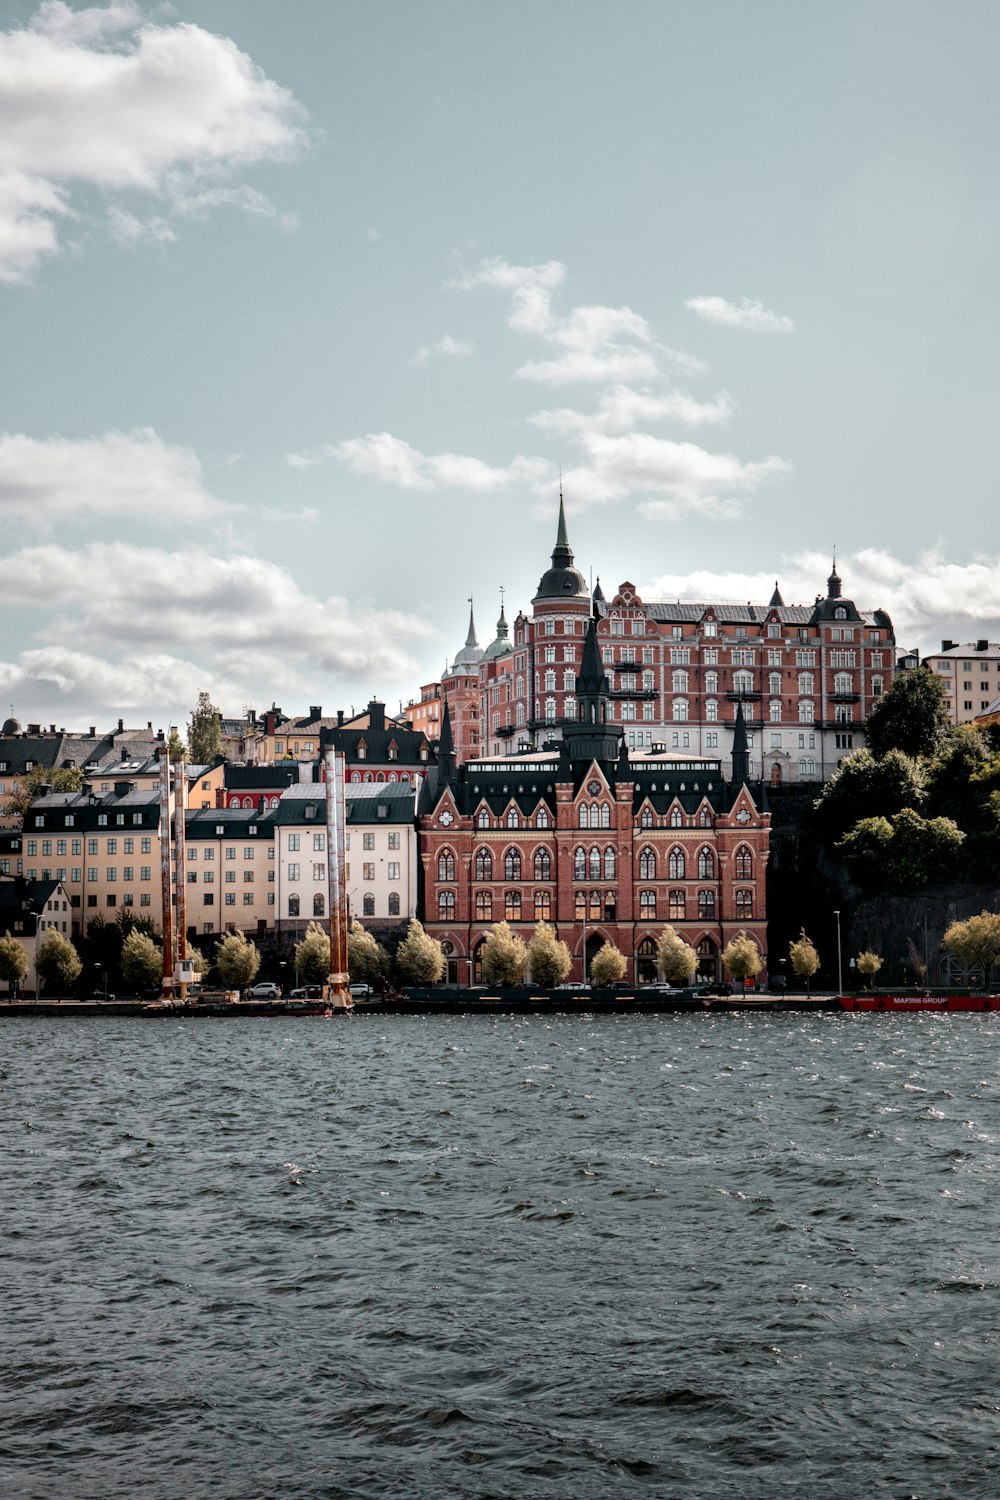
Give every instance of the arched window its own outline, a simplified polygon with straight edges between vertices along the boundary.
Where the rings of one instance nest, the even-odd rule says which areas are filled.
[[[586,879],[586,855],[585,851],[582,847],[578,847],[574,852],[574,880],[582,880]]]
[[[834,676],[834,693],[839,694],[850,694],[853,690],[852,676],[848,673],[836,673]]]
[[[323,893],[317,892],[313,898],[313,917],[323,917],[325,914],[325,899]]]
[[[521,921],[521,893],[518,891],[507,891],[505,894],[505,921]]]
[[[683,820],[681,810],[675,806],[670,809],[669,823],[671,827],[678,827],[682,826]]]
[[[716,912],[715,890],[709,889],[698,891],[698,916],[700,921],[714,921]]]
[[[710,811],[707,807],[703,807],[700,814],[699,819],[700,826],[705,827],[712,827],[712,815]]]
[[[364,782],[368,784],[373,783],[373,774],[369,771],[364,772]]]
[[[686,916],[686,893],[682,890],[669,890],[669,921],[684,921]]]
[[[581,891],[576,893],[575,900],[575,918],[578,922],[584,919],[586,915],[586,897],[585,893]]]
[[[491,881],[493,874],[493,864],[491,851],[485,849],[476,850],[474,866],[476,881]]]
[[[736,902],[736,914],[737,920],[749,920],[753,918],[753,890],[737,890],[735,894]]]
[[[447,849],[439,853],[437,877],[439,881],[451,881],[455,879],[455,861],[453,852]]]
[[[394,891],[389,893],[388,902],[388,916],[400,916],[400,896],[398,892]]]
[[[685,858],[683,850],[676,845],[670,852],[668,862],[668,879],[685,879]]]
[[[602,803],[600,809],[600,828],[609,828],[611,822],[610,809],[610,805],[606,803]]]
[[[642,890],[640,894],[640,919],[650,921],[656,919],[656,893],[652,890]]]
[[[357,771],[353,771],[351,774],[351,783],[360,783],[361,779],[361,774]]]
[[[810,779],[815,777],[816,773],[816,763],[814,758],[810,757],[803,757],[798,761],[799,774],[801,778]]]
[[[513,807],[508,810],[506,821],[506,826],[510,828],[516,828],[520,826],[520,816],[518,810]]]
[[[477,815],[477,827],[482,828],[488,828],[490,824],[489,814],[487,808],[481,808]]]
[[[604,880],[609,881],[616,879],[616,853],[614,847],[608,846],[604,852]]]
[[[363,915],[368,916],[375,916],[375,898],[373,893],[365,893],[363,896]]]
[[[549,816],[546,808],[543,806],[538,809],[536,817],[536,826],[539,828],[548,828],[550,824]]]
[[[697,864],[698,878],[704,880],[715,878],[715,859],[713,851],[709,847],[704,847],[699,850]]]
[[[754,689],[752,673],[745,671],[736,671],[733,677],[733,689],[734,693],[743,695],[752,693]]]
[[[745,880],[753,878],[753,857],[751,851],[745,846],[741,846],[736,852],[734,863],[735,879]]]
[[[646,847],[640,852],[639,861],[639,877],[643,880],[656,880],[656,857],[655,852],[651,847]]]
[[[299,917],[300,913],[300,898],[298,894],[293,894],[289,896],[288,905],[288,913],[289,917]]]
[[[587,829],[590,825],[590,813],[589,806],[584,803],[580,803],[578,811],[578,827]]]
[[[551,860],[549,851],[545,849],[538,849],[534,856],[534,879],[548,881],[551,877]]]
[[[547,891],[536,891],[534,895],[534,921],[549,921],[551,917],[551,893]]]
[[[640,816],[640,827],[645,829],[653,826],[653,814],[651,810],[648,806],[643,806]]]
[[[490,921],[492,917],[492,893],[488,891],[477,891],[475,898],[475,915],[477,921]]]
[[[589,919],[592,921],[600,921],[602,916],[601,905],[601,896],[599,891],[591,891],[589,899]]]
[[[392,771],[389,775],[388,779],[390,783],[398,783],[398,772]]]
[[[590,881],[595,881],[601,879],[601,854],[598,848],[594,847],[590,849],[589,860],[589,866],[588,873]]]
[[[677,694],[686,694],[688,690],[688,673],[683,670],[677,670],[672,673],[672,691]]]
[[[508,849],[504,857],[504,877],[506,881],[515,881],[521,879],[521,855],[517,849]]]
[[[455,913],[455,891],[439,891],[438,896],[438,920],[453,920]]]

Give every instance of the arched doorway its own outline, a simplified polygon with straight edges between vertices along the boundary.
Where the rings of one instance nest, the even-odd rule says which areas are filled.
[[[697,946],[698,963],[697,972],[699,979],[709,981],[715,981],[719,978],[718,968],[717,949],[715,944],[711,938],[706,936],[700,940]]]
[[[482,955],[486,940],[484,936],[476,945],[473,950],[472,981],[473,985],[479,986],[483,984],[482,971]]]
[[[657,944],[652,937],[647,936],[641,940],[636,950],[637,962],[637,984],[656,984],[658,974]]]
[[[604,946],[606,939],[601,933],[592,930],[587,933],[586,944],[586,954],[583,973],[584,981],[589,977],[591,965],[594,957]]]
[[[445,939],[442,943],[442,951],[446,961],[445,983],[450,986],[459,985],[459,961],[455,954],[455,949],[453,943]]]

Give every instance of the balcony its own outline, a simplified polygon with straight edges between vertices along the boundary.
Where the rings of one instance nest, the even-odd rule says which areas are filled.
[[[728,701],[735,702],[755,702],[761,699],[763,695],[760,691],[755,690],[750,692],[736,692],[732,691],[728,692],[724,695]]]
[[[655,699],[658,695],[657,688],[637,688],[616,688],[611,690],[610,695],[611,699]]]
[[[828,701],[835,704],[841,703],[843,704],[852,703],[856,703],[860,701],[860,694],[856,692],[851,692],[847,693],[831,693],[828,697]]]
[[[516,732],[514,724],[507,723],[497,727],[493,732],[500,737],[508,738]]]

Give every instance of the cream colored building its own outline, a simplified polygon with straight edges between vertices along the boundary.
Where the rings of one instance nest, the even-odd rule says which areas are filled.
[[[938,676],[944,686],[950,719],[958,725],[974,722],[988,712],[1000,692],[1000,644],[982,638],[973,643],[960,644],[947,640],[942,641],[941,652],[924,655],[923,664]]]

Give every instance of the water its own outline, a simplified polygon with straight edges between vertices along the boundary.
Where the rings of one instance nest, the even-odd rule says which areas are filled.
[[[210,1497],[678,1497],[989,1497],[1000,1493],[999,1017],[698,1016],[200,1020],[4,1020],[1,1024],[4,1302],[0,1490],[8,1500]]]

